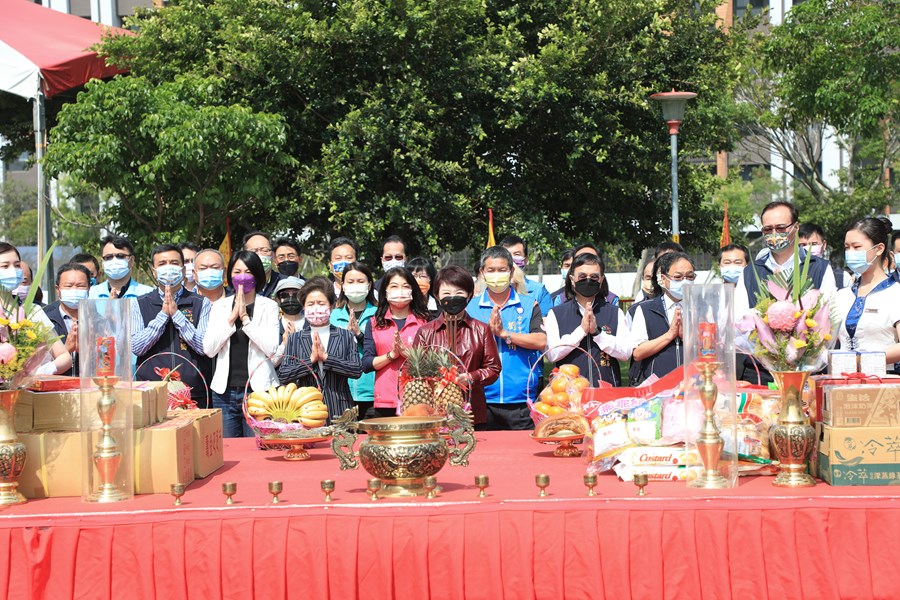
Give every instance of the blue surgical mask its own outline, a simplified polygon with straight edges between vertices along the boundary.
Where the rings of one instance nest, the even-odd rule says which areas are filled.
[[[673,280],[669,280],[669,284],[668,291],[671,296],[676,300],[680,301],[683,297],[683,288],[684,280],[678,281]]]
[[[350,261],[339,261],[332,264],[332,271],[336,277],[342,277],[343,272],[346,266],[350,264]]]
[[[393,268],[405,267],[405,260],[397,260],[393,259],[386,261],[382,261],[382,265],[385,272]],[[343,268],[340,269],[343,271]]]
[[[157,279],[160,286],[175,286],[181,283],[183,279],[183,267],[178,265],[162,265],[156,269],[157,273]]]
[[[109,279],[116,280],[120,280],[126,278],[130,273],[130,268],[128,259],[120,259],[115,258],[103,262],[103,269]]]
[[[847,267],[857,274],[863,274],[875,259],[874,257],[871,261],[866,261],[868,250],[845,250],[845,263]]]
[[[568,275],[569,271],[569,269],[567,268],[561,268],[560,271],[562,277],[564,281]]]
[[[4,269],[0,269],[0,284],[6,291],[11,292],[17,288],[22,282],[24,278],[24,274],[21,268],[15,268],[11,266]]]
[[[79,301],[88,297],[88,291],[83,289],[68,288],[60,290],[60,302],[70,309],[77,309]]]
[[[95,277],[90,277],[90,286],[94,286],[97,285],[97,278]]]
[[[900,253],[895,253],[893,256],[896,269],[900,270]]]
[[[723,280],[729,283],[737,283],[738,280],[744,268],[740,266],[726,266],[721,268],[721,272]]]
[[[223,285],[223,279],[224,271],[221,269],[204,269],[196,272],[195,275],[198,286],[204,289],[210,290],[218,288]]]

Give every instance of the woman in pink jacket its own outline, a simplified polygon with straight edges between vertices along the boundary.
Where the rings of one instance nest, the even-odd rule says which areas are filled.
[[[374,405],[378,417],[395,416],[399,402],[398,387],[399,371],[420,326],[429,321],[429,315],[425,298],[411,273],[403,267],[389,269],[382,277],[378,292],[378,306],[376,314],[365,331],[363,363],[364,372],[375,372]]]

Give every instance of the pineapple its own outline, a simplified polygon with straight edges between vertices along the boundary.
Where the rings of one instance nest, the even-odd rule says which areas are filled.
[[[446,414],[445,404],[452,403],[462,407],[465,402],[465,396],[461,387],[455,383],[451,382],[442,382],[435,391],[435,404],[441,414]],[[458,371],[461,366],[450,353],[435,353],[438,361],[438,366],[439,374],[441,369],[448,372],[454,369]]]
[[[412,347],[409,351],[406,361],[407,372],[409,379],[403,387],[402,393],[400,414],[404,414],[412,405],[423,404],[434,407],[433,385],[430,379],[435,375],[437,368],[432,352],[424,348]]]

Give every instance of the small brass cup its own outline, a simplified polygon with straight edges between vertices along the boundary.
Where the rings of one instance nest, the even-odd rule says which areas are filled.
[[[172,483],[171,486],[171,495],[175,498],[174,502],[174,506],[180,506],[182,503],[181,497],[185,494],[185,484],[181,483]]]
[[[331,502],[332,498],[331,494],[335,489],[335,481],[326,479],[321,481],[321,490],[325,493],[324,502]]]
[[[382,481],[378,478],[371,478],[367,480],[367,493],[369,493],[371,501],[378,501],[378,492],[382,487]]]
[[[536,485],[540,488],[539,497],[546,497],[548,494],[546,490],[550,483],[550,476],[547,474],[539,474],[535,476],[535,481]]]
[[[426,491],[426,499],[432,499],[436,497],[437,480],[435,476],[426,476],[423,481],[423,486]]]
[[[232,497],[236,494],[237,486],[236,482],[228,482],[222,484],[222,492],[226,497],[225,505],[232,505],[234,502]]]
[[[646,496],[645,487],[648,483],[648,475],[645,473],[635,473],[633,479],[634,485],[639,488],[637,495],[640,496]]]
[[[596,496],[596,493],[594,492],[594,488],[597,484],[598,480],[597,474],[590,473],[589,474],[585,474],[583,478],[584,484],[588,489],[587,496],[590,497]]]
[[[268,483],[268,489],[269,493],[273,495],[272,502],[274,504],[280,503],[279,495],[283,490],[283,485],[281,481],[272,481]]]
[[[489,477],[486,475],[476,475],[475,478],[475,485],[479,488],[479,492],[478,497],[483,498],[487,497],[486,488],[489,487]]]

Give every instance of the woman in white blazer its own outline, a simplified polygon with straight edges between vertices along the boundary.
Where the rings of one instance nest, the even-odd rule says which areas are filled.
[[[226,271],[229,285],[235,290],[235,295],[222,298],[213,304],[203,344],[205,354],[216,359],[215,372],[211,384],[213,407],[223,409],[223,437],[250,437],[254,434],[244,419],[242,403],[246,384],[249,378],[251,391],[263,391],[278,384],[277,372],[270,358],[277,348],[279,340],[279,311],[277,303],[261,294],[266,282],[265,272],[261,261],[255,253],[240,250],[233,255]]]

